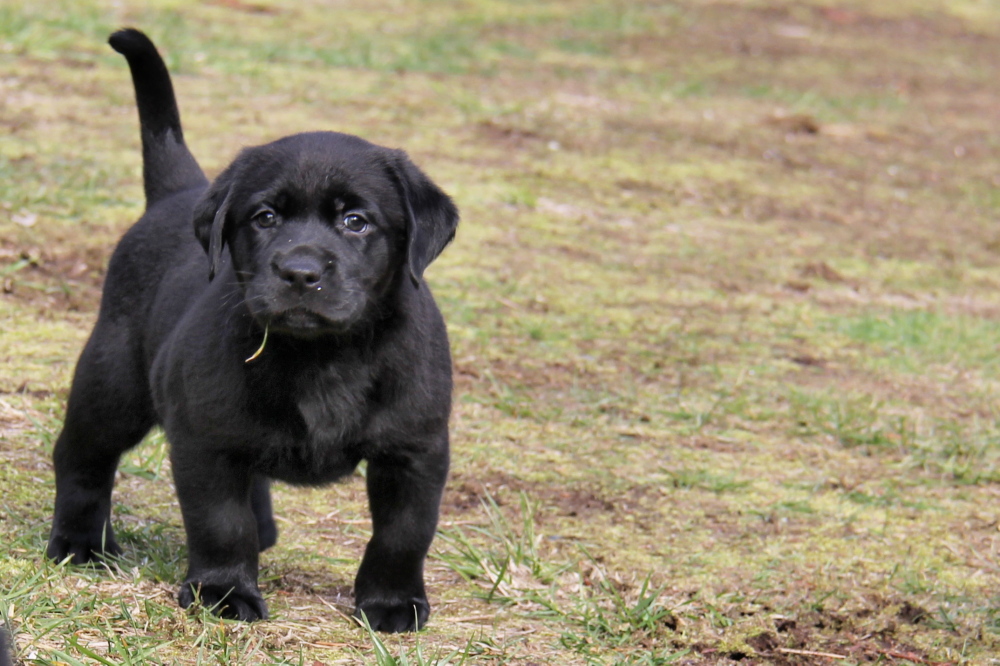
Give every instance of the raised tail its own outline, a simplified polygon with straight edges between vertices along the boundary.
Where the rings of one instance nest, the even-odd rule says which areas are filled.
[[[134,29],[123,29],[111,35],[109,44],[126,58],[131,71],[139,114],[143,154],[143,176],[147,208],[169,195],[194,187],[206,185],[208,181],[184,141],[179,114],[169,72],[151,40],[143,33]]]

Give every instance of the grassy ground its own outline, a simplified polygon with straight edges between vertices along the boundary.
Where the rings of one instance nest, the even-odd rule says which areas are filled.
[[[990,0],[588,2],[232,0],[209,1],[12,0],[0,5],[0,495],[0,615],[14,631],[18,659],[39,664],[252,663],[558,663],[989,664],[1000,651],[1000,297],[1000,170],[1000,5]],[[278,488],[281,543],[263,557],[262,583],[274,619],[249,627],[179,610],[172,598],[184,564],[183,536],[161,435],[155,435],[123,464],[115,496],[115,524],[128,553],[114,570],[83,570],[49,564],[42,557],[53,496],[50,454],[76,356],[94,319],[104,267],[114,241],[142,210],[138,132],[127,67],[104,42],[122,24],[145,28],[164,51],[175,78],[189,144],[210,174],[222,168],[240,147],[301,130],[336,129],[407,150],[460,204],[464,219],[458,238],[428,273],[449,323],[457,377],[453,472],[427,574],[433,611],[430,627],[417,636],[374,638],[346,618],[354,572],[369,530],[360,481],[319,490]]]

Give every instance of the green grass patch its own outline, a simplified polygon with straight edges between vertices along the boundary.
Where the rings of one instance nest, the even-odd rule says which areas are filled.
[[[976,370],[988,378],[995,378],[1000,340],[1000,328],[995,321],[958,313],[952,314],[922,310],[868,312],[860,316],[837,321],[836,328],[853,340],[864,344],[876,353],[879,364],[907,372],[925,372],[930,365]]]

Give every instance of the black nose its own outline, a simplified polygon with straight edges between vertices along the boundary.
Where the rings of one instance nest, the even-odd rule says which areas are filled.
[[[323,265],[317,258],[299,255],[276,260],[272,264],[272,268],[279,277],[283,281],[290,287],[300,290],[314,289],[319,286],[323,273]]]

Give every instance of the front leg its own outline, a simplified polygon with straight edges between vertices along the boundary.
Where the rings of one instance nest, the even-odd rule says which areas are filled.
[[[247,466],[227,456],[214,454],[194,455],[175,447],[172,459],[175,482],[183,516],[189,552],[189,569],[178,595],[179,604],[186,609],[197,600],[223,618],[250,621],[267,618],[267,608],[257,586],[258,564],[258,523],[252,507],[251,492],[254,486],[254,477]]]
[[[430,609],[423,584],[423,565],[436,529],[440,502],[448,467],[447,441],[441,451],[429,453],[374,458],[369,460],[367,470],[367,486],[373,525],[373,536],[367,546],[355,583],[355,615],[360,618],[363,613],[374,630],[386,632],[400,632],[420,629],[426,623]]]
[[[277,541],[278,531],[274,519],[270,491],[270,481],[264,476],[255,476],[252,486],[251,495],[251,506],[257,523],[258,547],[261,552],[275,545]]]

